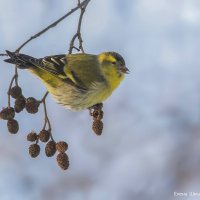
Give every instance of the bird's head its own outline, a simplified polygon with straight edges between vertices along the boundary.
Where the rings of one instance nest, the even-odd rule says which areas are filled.
[[[104,52],[98,55],[98,59],[100,63],[101,67],[102,65],[102,71],[103,69],[104,73],[109,74],[107,73],[118,72],[116,73],[120,76],[124,76],[124,74],[128,74],[129,73],[129,69],[125,66],[125,62],[122,56],[119,54],[115,52]]]

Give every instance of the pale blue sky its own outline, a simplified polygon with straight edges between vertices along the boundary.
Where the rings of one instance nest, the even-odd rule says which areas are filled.
[[[105,127],[102,136],[98,137],[91,132],[91,120],[87,111],[75,113],[66,110],[55,102],[49,97],[47,103],[55,137],[58,140],[68,141],[69,147],[70,169],[64,173],[57,166],[54,158],[47,159],[43,153],[36,159],[31,159],[27,152],[29,144],[26,140],[26,133],[33,129],[38,132],[42,126],[42,109],[36,116],[31,116],[24,112],[16,116],[20,123],[20,132],[18,136],[8,135],[5,121],[0,121],[1,132],[0,141],[0,200],[7,200],[66,200],[131,200],[135,199],[146,200],[174,200],[173,191],[180,191],[185,192],[190,191],[199,192],[200,153],[200,97],[199,93],[200,83],[199,75],[200,71],[200,61],[199,57],[200,47],[200,0],[170,0],[166,1],[158,0],[98,0],[90,2],[84,17],[82,33],[86,52],[97,54],[103,51],[114,50],[123,55],[131,72],[120,86],[104,104],[105,115],[104,120]],[[76,4],[75,0],[46,1],[42,0],[1,0],[0,11],[0,53],[7,49],[13,51],[23,42],[31,36],[64,14]],[[74,14],[59,25],[25,47],[22,52],[37,57],[67,52],[70,40],[76,29],[78,15]],[[45,90],[41,82],[26,71],[20,71],[19,81],[23,89],[25,96],[33,96],[40,99]],[[0,59],[0,96],[1,108],[7,104],[6,91],[14,70],[13,66],[6,64]]]

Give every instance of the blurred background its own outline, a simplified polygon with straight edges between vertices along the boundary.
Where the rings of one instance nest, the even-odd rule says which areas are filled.
[[[99,138],[91,130],[92,120],[87,111],[81,112],[71,112],[56,104],[49,95],[47,102],[48,112],[52,123],[54,136],[57,141],[64,140],[68,142],[69,146],[68,154],[70,161],[70,169],[64,172],[56,165],[55,157],[47,158],[43,152],[35,159],[31,159],[28,153],[29,142],[26,141],[26,136],[31,130],[40,131],[43,124],[43,112],[42,107],[37,115],[30,115],[25,112],[18,114],[16,118],[20,124],[20,131],[16,136],[8,133],[5,120],[0,122],[0,200],[128,200],[147,200],[200,199],[200,195],[195,197],[174,197],[174,192],[200,192],[200,91],[200,61],[199,57],[200,47],[200,0],[170,0],[166,1],[158,0],[98,0],[90,2],[84,17],[82,30],[85,52],[95,54],[109,50],[119,52],[125,58],[127,66],[131,72],[120,86],[104,104],[104,132]],[[13,51],[26,40],[64,14],[76,5],[76,0],[61,0],[57,1],[49,0],[0,0],[0,52],[3,53],[5,49]],[[69,47],[70,40],[76,30],[79,12],[77,12],[43,35],[28,44],[21,52],[37,57],[66,53]],[[20,71],[19,82],[23,89],[25,96],[33,96],[40,99],[46,90],[38,79],[25,71]],[[4,56],[0,60],[0,108],[7,105],[7,89],[14,71],[14,67],[3,62]]]

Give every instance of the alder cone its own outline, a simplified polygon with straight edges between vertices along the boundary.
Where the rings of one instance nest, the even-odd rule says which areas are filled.
[[[7,122],[8,131],[13,134],[16,134],[18,131],[19,130],[19,126],[18,122],[14,119],[9,119]]]
[[[104,112],[101,110],[94,110],[92,114],[93,118],[93,120],[101,120],[103,118]]]
[[[56,143],[56,148],[58,152],[63,153],[68,149],[68,144],[65,142],[63,141],[59,141],[61,142]]]
[[[39,138],[41,142],[47,142],[49,140],[50,136],[50,132],[44,129],[42,130],[41,130],[39,134]]]
[[[39,106],[39,102],[33,97],[28,97],[30,98],[27,98],[25,107],[28,113],[33,114],[37,113],[38,111]]]
[[[4,108],[0,113],[0,118],[4,120],[14,119],[13,118],[15,117],[15,113],[14,108],[10,107],[6,107],[8,108]]]
[[[45,152],[47,157],[52,157],[56,152],[56,143],[54,141],[50,141],[46,144],[45,148]]]
[[[19,98],[22,94],[22,90],[21,87],[17,86],[15,86],[11,88],[10,91],[10,95],[15,99]]]
[[[33,158],[37,157],[40,153],[40,146],[37,144],[31,144],[29,147],[29,153],[32,158]]]
[[[103,122],[100,120],[94,120],[93,123],[92,128],[94,132],[98,135],[101,135],[103,130]]]
[[[69,168],[69,161],[68,157],[66,153],[60,153],[58,154],[56,160],[57,158],[57,162],[61,169],[66,170]]]
[[[38,136],[37,133],[33,132],[32,132],[28,134],[27,137],[27,141],[33,142],[37,140]]]
[[[25,107],[26,105],[26,101],[24,97],[22,96],[18,97],[15,101],[14,108],[16,113],[18,113],[22,111]]]

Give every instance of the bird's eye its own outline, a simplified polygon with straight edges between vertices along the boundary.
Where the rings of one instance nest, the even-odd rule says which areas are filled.
[[[112,63],[114,65],[117,63],[115,61],[110,63]]]

